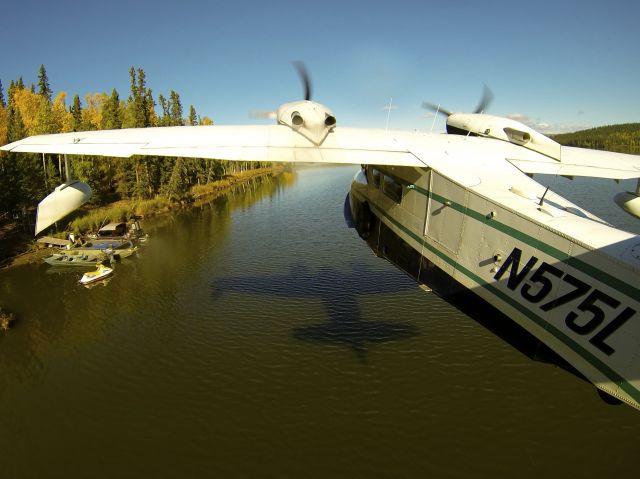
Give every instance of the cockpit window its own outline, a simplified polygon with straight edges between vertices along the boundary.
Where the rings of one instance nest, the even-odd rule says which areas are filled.
[[[370,175],[371,184],[373,184],[375,188],[380,188],[381,180],[381,175],[380,171],[374,168],[369,169]]]
[[[397,203],[401,203],[403,191],[402,185],[393,178],[387,175],[384,175],[384,180],[383,193],[391,199]]]

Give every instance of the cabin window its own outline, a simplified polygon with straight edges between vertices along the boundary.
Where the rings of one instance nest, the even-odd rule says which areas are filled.
[[[391,199],[397,203],[400,203],[402,199],[403,189],[402,185],[398,182],[392,177],[385,175],[384,180],[383,192]]]
[[[380,188],[381,182],[381,175],[380,171],[374,168],[369,169],[371,183],[375,188]]]

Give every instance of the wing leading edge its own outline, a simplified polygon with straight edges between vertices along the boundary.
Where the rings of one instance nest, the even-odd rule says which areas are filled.
[[[35,136],[12,143],[0,148],[6,151],[21,153],[41,153],[127,157],[135,155],[204,158],[235,161],[313,162],[358,164],[385,164],[422,167],[427,165],[391,137],[376,130],[358,129],[335,129],[319,147],[285,125],[257,126],[197,126],[150,128],[94,131]]]
[[[525,173],[532,174],[547,174],[567,176],[581,176],[605,178],[618,180],[640,178],[640,156],[604,151],[600,151],[562,146],[560,152],[560,161],[545,157],[531,159],[513,158],[507,158],[512,164]]]
[[[456,135],[431,134],[352,128],[334,128],[321,144],[317,145],[287,125],[281,125],[201,126],[167,127],[93,131],[34,136],[0,147],[2,150],[20,153],[40,153],[126,157],[136,155],[203,158],[238,161],[309,162],[355,164],[371,164],[421,167],[442,165],[453,159],[472,162],[474,156],[492,156],[497,159],[506,159],[524,173],[531,174],[540,173],[570,176],[585,176],[616,179],[640,178],[640,156],[567,147],[561,147],[560,160],[493,138],[474,138]]]

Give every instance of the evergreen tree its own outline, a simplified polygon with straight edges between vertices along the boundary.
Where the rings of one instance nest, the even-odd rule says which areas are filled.
[[[6,108],[7,105],[4,96],[3,89],[1,79],[0,81],[0,107],[5,108]]]
[[[38,77],[38,83],[39,89],[38,93],[44,97],[51,103],[51,97],[52,93],[45,68],[43,64],[41,64]]]
[[[126,127],[147,127],[152,125],[153,111],[154,104],[151,90],[146,88],[145,82],[146,78],[144,71],[139,67],[137,71],[132,66],[129,71],[130,75],[130,83],[131,93],[129,97],[129,104],[132,109],[132,117],[129,121],[134,124],[127,124]]]
[[[43,102],[38,109],[34,134],[47,134],[56,133],[57,131],[56,125],[53,117],[52,110],[52,106],[50,102]]]
[[[180,126],[184,125],[182,116],[183,112],[182,107],[178,93],[171,89],[169,103],[171,123],[172,126]]]
[[[22,117],[19,110],[10,107],[9,110],[8,120],[7,141],[9,143],[23,139],[26,135],[26,131],[22,119]]]
[[[9,169],[5,171],[7,183],[9,190],[7,193],[8,208],[13,209],[21,205],[30,205],[38,203],[46,193],[46,184],[42,167],[40,155],[34,154],[12,154],[10,153],[8,157]],[[20,140],[26,136],[26,131],[19,109],[9,108],[9,115],[7,137],[8,142]]]
[[[70,111],[72,115],[72,131],[82,131],[82,108],[80,100],[79,95],[75,94],[73,101],[73,104]]]
[[[15,209],[20,199],[19,196],[18,185],[20,174],[16,161],[18,155],[10,153],[0,157],[0,215],[5,212]]]
[[[145,109],[145,122],[146,122],[145,126],[152,126],[157,125],[157,119],[155,113],[155,103],[152,95],[152,91],[149,87],[148,89],[146,89],[144,105]]]
[[[168,199],[179,198],[183,197],[187,190],[188,186],[186,175],[185,163],[184,158],[178,157],[173,164],[173,168],[167,183],[165,185],[165,193]]]
[[[122,115],[120,109],[120,103],[119,96],[115,88],[114,88],[111,95],[103,106],[101,122],[101,129],[119,129],[122,125]]]
[[[158,98],[158,102],[162,109],[162,116],[159,122],[160,126],[168,126],[170,123],[170,119],[169,108],[168,103],[165,97],[161,93]]]
[[[0,212],[14,210],[21,201],[21,196],[19,191],[20,173],[20,155],[9,153],[4,157],[0,157],[0,180],[2,183],[2,188],[0,188]],[[8,107],[7,130],[7,143],[21,139],[25,137],[25,131],[19,110]],[[16,85],[12,82],[13,91]]]
[[[194,126],[198,124],[198,121],[196,111],[193,105],[190,105],[188,123],[190,126]]]
[[[128,128],[132,127],[139,128],[151,126],[155,120],[154,103],[151,90],[146,87],[146,75],[142,68],[135,69],[132,65],[129,71],[130,77],[130,93],[129,100],[124,113],[122,127]],[[158,159],[146,157],[142,158],[137,157],[132,160],[133,165],[128,162],[120,162],[117,168],[116,177],[119,191],[129,196],[144,197],[150,197],[154,192],[152,173],[153,169],[153,163]],[[133,166],[134,179],[135,183],[131,184],[131,166]]]
[[[15,92],[16,88],[16,84],[12,79],[10,82],[9,88],[7,92],[7,107],[10,108],[12,104],[13,98],[13,93]]]

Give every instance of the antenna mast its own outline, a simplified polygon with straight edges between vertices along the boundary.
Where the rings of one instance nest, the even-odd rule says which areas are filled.
[[[390,114],[392,107],[392,103],[393,99],[391,96],[390,99],[388,106],[384,107],[387,109],[387,113],[386,126],[385,131],[388,131],[389,124],[390,118]]]

